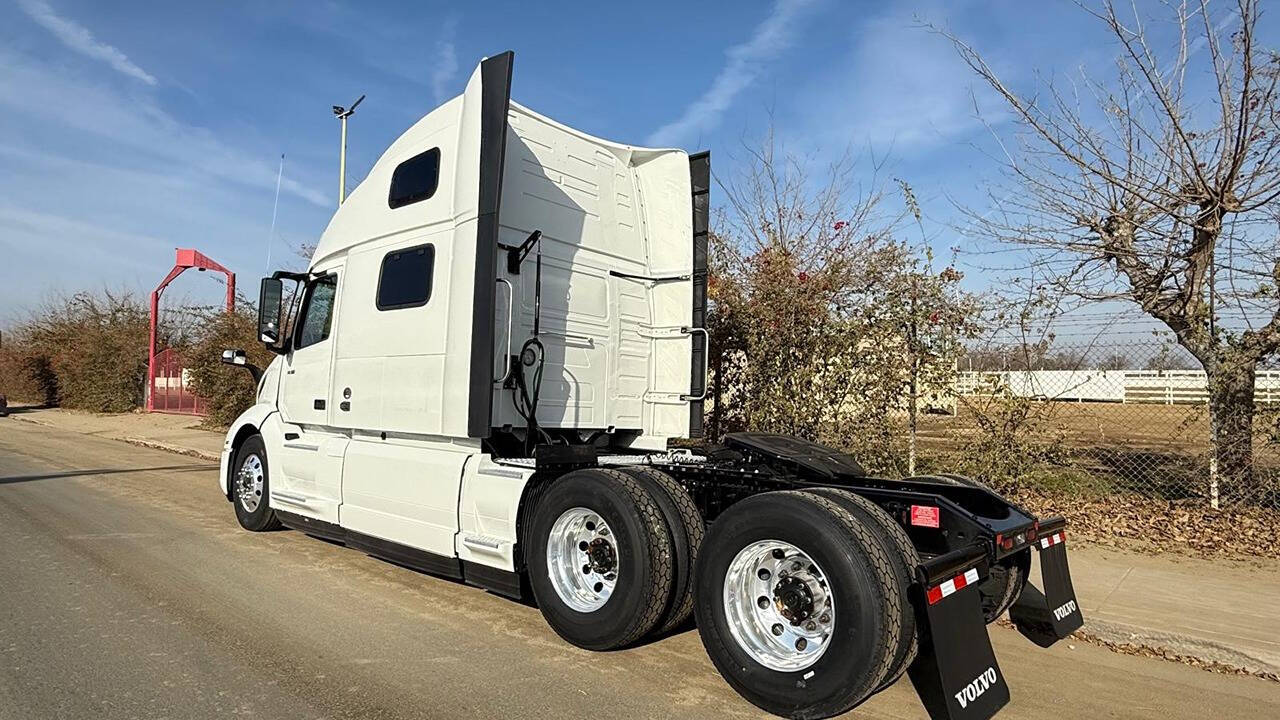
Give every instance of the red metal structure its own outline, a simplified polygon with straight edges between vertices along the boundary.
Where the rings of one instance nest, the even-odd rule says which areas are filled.
[[[156,353],[154,363],[155,368],[148,395],[148,410],[152,412],[206,415],[206,404],[204,399],[192,393],[186,386],[184,377],[185,361],[182,355],[174,348],[166,348]]]
[[[166,350],[160,358],[157,352],[157,333],[159,300],[165,288],[186,269],[194,268],[202,272],[212,270],[224,274],[226,278],[226,308],[229,313],[234,309],[235,289],[235,274],[196,250],[178,248],[176,252],[175,264],[168,274],[150,295],[150,324],[148,386],[146,397],[146,407],[149,412],[176,412],[200,414],[203,405],[185,390],[185,384],[182,380],[182,366],[173,350]],[[162,401],[158,407],[156,395],[157,377],[164,377],[166,381]],[[165,371],[163,376],[157,375],[160,370]],[[177,381],[175,388],[174,377]]]

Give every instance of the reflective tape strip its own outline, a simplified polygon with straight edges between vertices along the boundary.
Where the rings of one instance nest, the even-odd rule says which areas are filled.
[[[1054,545],[1059,544],[1065,541],[1065,531],[1060,531],[1040,539],[1040,544],[1042,549],[1046,549]]]
[[[964,573],[931,588],[927,592],[927,600],[930,605],[935,604],[944,598],[969,585],[977,583],[979,578],[977,569],[973,568]]]

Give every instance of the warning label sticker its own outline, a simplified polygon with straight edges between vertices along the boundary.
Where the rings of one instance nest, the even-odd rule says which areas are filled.
[[[910,509],[910,524],[913,526],[933,528],[940,528],[940,509],[935,506],[930,506],[912,505]]]

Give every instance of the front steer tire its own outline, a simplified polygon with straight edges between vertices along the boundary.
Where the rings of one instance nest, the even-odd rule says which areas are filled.
[[[266,447],[261,435],[255,434],[244,440],[237,449],[228,480],[237,520],[244,529],[255,532],[266,532],[283,527],[269,503],[270,487],[270,475]],[[242,475],[247,472],[252,477],[260,474],[260,483],[256,483]]]
[[[832,499],[800,491],[760,493],[738,502],[719,516],[709,529],[697,563],[695,614],[703,644],[717,670],[738,693],[764,711],[791,718],[826,718],[851,710],[876,691],[890,674],[898,646],[902,612],[910,611],[897,585],[890,559],[870,529]],[[823,651],[813,659],[801,659],[795,669],[776,669],[763,662],[760,650],[752,651],[733,634],[744,635],[750,622],[731,622],[728,606],[732,601],[739,618],[751,616],[752,598],[739,599],[733,577],[751,579],[750,565],[741,573],[740,558],[780,543],[802,552],[810,562],[810,577],[821,575],[822,585],[833,599],[833,615]],[[774,603],[759,602],[762,614],[789,605],[783,584],[793,579],[775,568],[776,584],[750,588],[751,594],[773,592]],[[768,633],[789,632],[779,623],[756,634],[756,647],[769,647]],[[792,661],[773,647],[769,661],[782,668]],[[785,558],[779,560],[794,571]]]
[[[607,650],[627,646],[650,632],[661,619],[670,597],[673,574],[673,555],[670,531],[654,497],[634,477],[613,469],[593,468],[571,472],[554,481],[539,501],[531,520],[531,540],[527,561],[530,583],[539,608],[551,628],[564,640],[588,650]],[[604,582],[612,567],[615,582],[603,603],[598,605],[600,590],[591,585],[573,586],[574,578],[556,571],[563,566]],[[559,529],[566,524],[581,536],[571,536],[590,547],[599,539],[599,554],[573,555],[578,542],[563,542],[571,535]],[[548,546],[557,547],[557,556],[567,559],[560,563],[549,557]],[[577,601],[577,607],[566,599],[566,594]],[[600,535],[601,522],[609,533]]]

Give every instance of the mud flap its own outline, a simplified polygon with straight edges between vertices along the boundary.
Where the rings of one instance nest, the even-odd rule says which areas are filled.
[[[920,625],[920,653],[909,669],[909,677],[932,720],[987,720],[1009,702],[1009,691],[995,657],[986,629],[977,585],[987,574],[985,551],[976,548],[959,550],[923,563],[918,571],[919,584],[915,598]]]
[[[1066,523],[1061,517],[1040,523],[1039,538],[1035,545],[1038,551],[1044,592],[1028,582],[1019,598],[1010,609],[1010,618],[1019,632],[1039,646],[1045,648],[1068,636],[1083,625],[1083,619],[1073,588],[1066,553],[1064,528]]]

